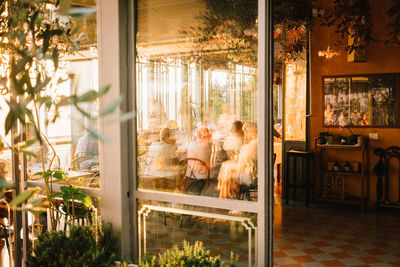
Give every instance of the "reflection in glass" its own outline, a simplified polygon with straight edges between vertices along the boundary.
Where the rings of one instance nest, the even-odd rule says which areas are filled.
[[[238,256],[238,266],[256,266],[257,259],[255,258],[257,249],[256,235],[257,231],[257,215],[253,213],[247,213],[191,206],[184,206],[176,204],[172,205],[167,203],[139,200],[138,208],[139,248],[139,256],[146,254],[155,256],[176,245],[182,246],[184,239],[192,245],[197,241],[202,241],[206,249],[211,251],[211,255],[215,256],[219,255],[224,263],[229,263],[231,252]]]
[[[63,169],[69,178],[68,183],[76,186],[96,188],[100,187],[99,174],[99,143],[85,128],[97,129],[97,122],[85,118],[75,107],[66,106],[59,109],[60,117],[53,123],[45,123],[52,120],[54,113],[45,111],[44,106],[39,110],[40,124],[44,136],[43,141],[46,137],[50,144],[44,145],[44,153],[45,169]],[[62,97],[74,94],[81,95],[90,90],[98,90],[97,32],[96,13],[88,17],[77,19],[74,23],[78,26],[81,33],[80,48],[77,53],[61,56],[57,71],[51,63],[46,65],[46,71],[51,74],[52,79],[44,93],[56,101]],[[42,171],[40,148],[38,143],[29,148],[37,157],[28,157],[27,171],[30,179],[40,179],[40,176],[33,174]],[[98,112],[98,102],[89,102],[78,106],[85,112],[95,117]],[[96,6],[96,1],[73,1],[73,5],[86,6]],[[26,140],[33,139],[35,135],[31,128],[26,130]]]
[[[285,101],[284,105],[285,115],[284,122],[285,132],[284,130],[286,140],[291,140],[304,141],[306,137],[306,128],[305,124],[306,112],[306,81],[307,77],[306,72],[306,60],[302,59],[299,59],[294,62],[285,66]],[[304,54],[302,58],[307,58]]]
[[[137,65],[137,88],[136,92],[137,108],[138,177],[140,189],[156,190],[217,197],[253,200],[257,199],[257,94],[257,1],[235,1],[229,8],[221,1],[197,0],[193,1],[188,0],[159,5],[152,1],[138,1]]]

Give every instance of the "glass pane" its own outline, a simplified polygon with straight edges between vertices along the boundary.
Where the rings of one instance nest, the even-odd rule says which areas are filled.
[[[40,111],[40,122],[42,131],[50,143],[44,147],[44,154],[45,169],[63,169],[69,178],[68,183],[80,187],[100,188],[99,171],[99,141],[95,138],[85,129],[89,128],[98,129],[98,122],[87,119],[74,107],[60,107],[60,118],[54,123],[46,124],[46,121],[53,119],[53,111],[46,112],[43,107]],[[96,13],[88,17],[78,19],[74,22],[79,28],[82,38],[79,51],[71,55],[63,55],[60,59],[59,67],[56,72],[53,65],[48,63],[48,72],[54,77],[44,92],[56,100],[63,96],[68,96],[74,94],[81,95],[90,90],[98,90],[97,32]],[[38,154],[36,158],[28,157],[28,172],[30,179],[39,179],[40,177],[32,175],[44,169],[41,162],[39,144],[31,146],[32,153]],[[78,105],[85,112],[94,116],[98,113],[98,102],[93,102]],[[75,0],[72,5],[81,6],[96,6],[96,1]],[[27,132],[27,140],[31,139],[34,133],[28,127]],[[58,83],[61,78],[62,82]]]
[[[257,122],[258,118],[257,109],[258,90],[257,79],[257,2],[240,1],[236,2],[191,0],[159,3],[151,0],[138,2],[137,63],[137,72],[136,97],[137,101],[138,187],[143,189],[249,200],[257,200]]]
[[[284,118],[285,136],[284,134],[285,140],[305,141],[306,135],[306,87],[306,81],[307,77],[306,72],[306,61],[302,59],[299,59],[292,63],[286,64],[285,69],[285,97],[284,106],[285,114]],[[303,58],[306,58],[304,54]]]
[[[212,256],[220,256],[222,261],[229,264],[231,252],[238,257],[238,266],[257,266],[255,256],[257,249],[256,239],[257,227],[257,215],[252,213],[241,213],[234,211],[220,210],[190,206],[180,206],[159,202],[152,202],[139,200],[138,210],[139,222],[139,244],[140,246],[139,253],[141,257],[145,254],[157,256],[160,253],[162,253],[176,245],[182,247],[182,242],[187,241],[192,245],[197,241],[201,241],[206,250],[210,250]]]
[[[397,74],[377,74],[379,75],[340,77],[324,77],[323,83],[324,89],[324,125],[329,126],[378,127],[395,127],[398,123],[397,100],[399,77]]]
[[[12,154],[11,145],[12,147],[11,138],[11,134],[5,135],[5,128],[0,126],[0,177],[5,178],[9,183],[13,182],[12,177]],[[9,107],[6,101],[9,100],[8,96],[4,95],[0,97],[0,121],[5,122],[7,115],[9,111]]]

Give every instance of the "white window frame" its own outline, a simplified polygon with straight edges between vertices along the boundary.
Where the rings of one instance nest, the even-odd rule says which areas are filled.
[[[272,0],[258,0],[258,34],[259,38],[258,55],[258,87],[259,93],[258,112],[259,116],[258,127],[259,142],[258,147],[258,177],[267,177],[258,181],[258,202],[223,199],[202,196],[198,196],[141,190],[136,189],[137,180],[136,173],[136,120],[118,125],[109,125],[104,118],[100,120],[100,131],[111,139],[112,143],[101,143],[100,148],[101,190],[101,202],[102,218],[113,223],[114,227],[119,228],[121,235],[122,257],[137,261],[138,253],[138,219],[137,200],[140,199],[207,207],[258,213],[257,258],[258,266],[272,266],[272,212],[273,206],[272,187],[273,183],[272,176],[272,65],[272,18]],[[124,105],[120,109],[124,111],[135,110],[135,96],[136,90],[135,75],[135,25],[134,21],[136,0],[98,0],[98,15],[99,76],[100,86],[111,85],[110,91],[100,102],[100,108],[105,106],[120,95],[125,97]]]

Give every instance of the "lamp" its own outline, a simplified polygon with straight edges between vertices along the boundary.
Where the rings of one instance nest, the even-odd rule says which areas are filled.
[[[322,51],[318,51],[318,56],[322,57],[326,57],[327,60],[328,58],[328,60],[333,58],[333,56],[337,56],[341,54],[340,52],[336,51],[333,50],[329,44],[327,48],[327,49]]]
[[[329,44],[326,50],[318,51],[318,56],[320,57],[324,57],[328,60],[333,58],[333,56],[337,56],[341,54],[339,51],[336,51],[331,48],[331,32],[329,35]]]

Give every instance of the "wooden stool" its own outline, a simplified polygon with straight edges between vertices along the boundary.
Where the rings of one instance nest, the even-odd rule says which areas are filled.
[[[290,150],[286,152],[286,167],[287,169],[286,174],[286,179],[284,188],[285,192],[286,204],[290,203],[289,202],[289,194],[290,188],[293,188],[293,200],[296,200],[296,188],[305,188],[305,202],[308,207],[309,199],[310,187],[314,192],[314,151],[304,151]],[[298,170],[297,167],[297,162],[300,158],[302,167],[300,177],[297,177]],[[292,169],[293,177],[292,182],[290,175],[290,169]],[[293,165],[289,164],[293,161]],[[291,161],[291,157],[293,160]]]

